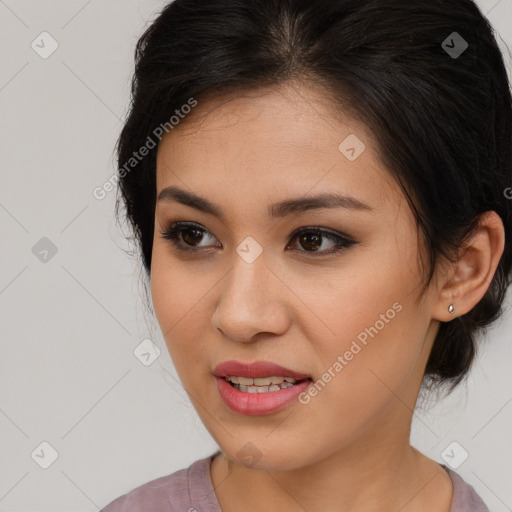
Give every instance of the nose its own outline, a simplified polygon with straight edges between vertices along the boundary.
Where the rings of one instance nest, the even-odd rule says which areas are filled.
[[[268,267],[263,254],[252,263],[248,263],[238,256],[234,258],[233,268],[219,284],[219,295],[212,317],[212,325],[226,337],[239,342],[250,343],[261,338],[261,334],[272,335],[282,335],[289,329],[290,321],[290,312],[286,302],[289,292],[281,280],[272,269]]]

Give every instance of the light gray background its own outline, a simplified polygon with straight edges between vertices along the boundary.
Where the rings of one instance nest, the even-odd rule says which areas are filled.
[[[0,511],[91,512],[142,483],[177,470],[215,451],[216,445],[204,429],[177,379],[158,328],[146,324],[138,276],[141,267],[122,252],[130,249],[113,218],[115,192],[99,202],[91,191],[105,182],[115,170],[113,148],[127,110],[135,42],[165,2],[154,0],[0,0],[0,153],[1,157],[0,220],[1,231],[0,250]],[[432,458],[444,463],[441,454],[455,440],[470,454],[457,471],[478,490],[493,512],[512,511],[511,458],[512,389],[510,377],[512,316],[509,309],[505,318],[488,332],[486,344],[466,386],[427,412],[419,410],[413,423],[412,442]],[[512,0],[483,0],[478,3],[498,31],[502,50],[512,42]],[[144,338],[151,338],[162,350],[160,357],[147,367],[132,353]],[[46,30],[60,45],[51,56],[43,60],[30,45]],[[43,262],[31,250],[45,236],[57,247],[57,253]],[[59,456],[46,470],[39,466],[50,461],[51,449],[41,443],[48,442]],[[461,447],[446,451],[453,460],[462,456]],[[512,60],[505,54],[509,73]]]

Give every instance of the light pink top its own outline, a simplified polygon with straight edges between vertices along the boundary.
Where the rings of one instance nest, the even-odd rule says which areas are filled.
[[[187,468],[179,470],[169,475],[155,479],[144,484],[119,497],[103,508],[100,512],[222,512],[215,494],[210,473],[210,463],[219,451],[210,456],[196,461]],[[453,497],[450,512],[489,512],[489,510],[472,487],[463,480],[459,475],[443,465],[453,482]]]

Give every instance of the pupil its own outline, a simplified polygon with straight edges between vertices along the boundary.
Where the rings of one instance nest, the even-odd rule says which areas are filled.
[[[318,243],[321,239],[321,235],[317,234],[302,234],[300,240],[301,238],[301,244],[305,249],[309,249],[315,251],[316,251],[321,244],[322,243]],[[310,243],[312,239],[313,241],[313,247],[308,247],[308,238]],[[306,240],[306,244],[305,246],[303,242]]]
[[[185,242],[190,245],[195,245],[201,241],[202,235],[202,231],[197,229],[188,229],[182,233],[182,237]],[[195,233],[198,239],[194,241],[194,236],[190,237],[187,235],[192,232]]]

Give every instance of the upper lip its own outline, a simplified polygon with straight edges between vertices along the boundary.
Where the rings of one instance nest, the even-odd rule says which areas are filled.
[[[245,363],[234,360],[222,362],[215,367],[213,373],[216,377],[239,376],[250,378],[259,378],[275,376],[290,377],[300,381],[311,377],[309,375],[297,372],[271,362],[265,361],[257,361],[249,363]]]

